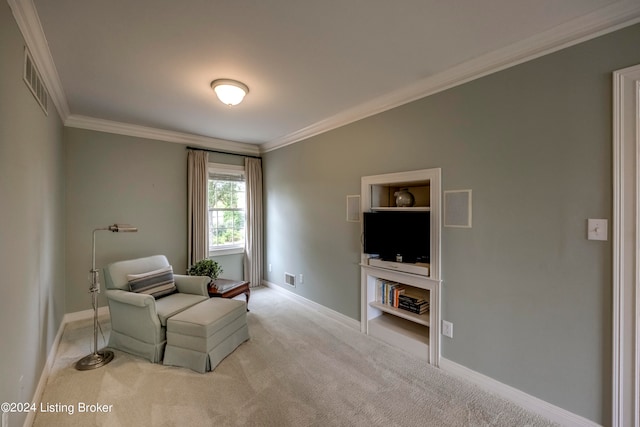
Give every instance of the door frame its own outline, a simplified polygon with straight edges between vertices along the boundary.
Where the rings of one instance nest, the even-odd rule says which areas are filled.
[[[640,264],[637,260],[640,253],[640,125],[640,65],[613,72],[613,296],[612,413],[612,426],[617,427],[640,426]]]

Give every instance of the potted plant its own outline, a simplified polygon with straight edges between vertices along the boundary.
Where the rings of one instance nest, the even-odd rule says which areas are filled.
[[[188,268],[187,274],[191,276],[208,276],[213,280],[217,279],[219,275],[223,272],[223,270],[219,263],[213,260],[209,259],[204,259],[197,262]]]

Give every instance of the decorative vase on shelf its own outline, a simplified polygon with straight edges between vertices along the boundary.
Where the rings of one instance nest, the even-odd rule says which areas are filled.
[[[396,207],[411,207],[414,205],[415,201],[414,195],[407,190],[409,189],[402,189],[394,193],[394,195],[396,198]]]

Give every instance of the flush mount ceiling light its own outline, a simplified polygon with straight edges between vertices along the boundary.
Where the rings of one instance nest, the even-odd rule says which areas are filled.
[[[238,105],[243,99],[245,95],[249,92],[249,88],[244,83],[229,79],[218,79],[211,82],[211,87],[216,93],[221,102],[230,106]]]

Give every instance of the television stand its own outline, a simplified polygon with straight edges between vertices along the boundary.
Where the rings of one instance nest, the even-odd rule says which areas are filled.
[[[369,265],[373,266],[397,271],[401,271],[414,274],[425,276],[429,276],[429,269],[430,265],[426,263],[406,263],[402,262],[386,261],[379,258],[369,258]]]

